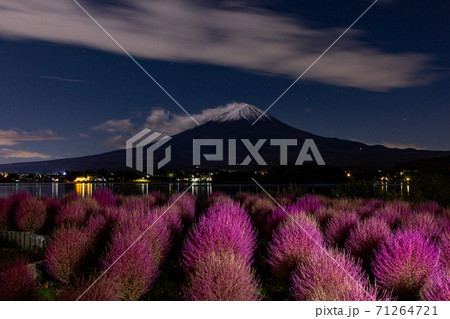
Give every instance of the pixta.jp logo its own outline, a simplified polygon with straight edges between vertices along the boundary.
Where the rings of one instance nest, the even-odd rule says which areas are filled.
[[[250,140],[246,139],[239,140],[233,139],[224,140],[222,139],[193,139],[192,148],[192,166],[200,166],[203,158],[206,162],[215,161],[226,161],[224,154],[224,147],[227,147],[228,153],[227,165],[232,166],[247,166],[254,160],[257,165],[264,166],[268,165],[260,152],[261,148],[267,143],[271,147],[278,148],[279,152],[279,165],[288,165],[288,148],[294,148],[299,146],[297,139],[259,139],[254,145]],[[153,132],[149,129],[145,129],[126,141],[126,165],[139,171],[144,172],[144,149],[146,153],[146,173],[153,176],[155,168],[155,151],[173,138],[155,131]],[[295,165],[303,165],[304,162],[315,162],[319,165],[326,165],[313,139],[305,139],[296,158]],[[157,163],[156,169],[159,169],[171,161],[171,146],[166,146],[164,158]],[[246,156],[242,162],[237,162],[237,143],[242,143],[246,151]],[[215,147],[215,153],[205,153],[202,152],[202,147]],[[133,153],[134,147],[136,150],[136,163],[133,162]]]
[[[143,130],[126,141],[126,167],[134,168],[139,171],[144,172],[144,149],[148,144],[154,143],[146,149],[147,160],[146,167],[146,172],[149,176],[154,174],[154,152],[162,146],[172,139],[172,137],[164,135],[158,132],[147,129]],[[157,169],[159,169],[171,161],[171,146],[168,146],[165,150],[165,157],[157,163]],[[133,149],[136,148],[136,163],[133,163]]]

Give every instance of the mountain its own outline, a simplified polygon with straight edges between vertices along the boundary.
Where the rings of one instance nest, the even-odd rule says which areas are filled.
[[[224,161],[212,161],[206,162],[203,157],[201,167],[206,168],[250,169],[256,165],[253,159],[249,166],[237,166],[229,167],[228,162],[228,139],[236,140],[236,153],[237,163],[241,163],[249,153],[240,139],[249,139],[253,145],[260,139],[267,140],[260,149],[259,153],[267,163],[267,167],[278,165],[280,161],[280,146],[270,146],[269,139],[298,139],[298,145],[288,147],[288,162],[295,162],[305,139],[313,139],[326,164],[339,167],[373,167],[380,168],[393,166],[408,162],[450,156],[450,151],[428,151],[422,150],[389,148],[379,145],[370,146],[363,143],[319,136],[292,127],[283,123],[254,106],[246,104],[238,104],[236,108],[226,112],[198,126],[175,135],[169,142],[155,152],[155,159],[159,161],[164,157],[165,146],[170,145],[172,150],[172,161],[163,168],[192,168],[193,153],[192,148],[193,139],[224,139]],[[29,163],[21,163],[0,165],[0,172],[41,173],[61,172],[68,170],[122,170],[127,169],[125,163],[125,149],[102,154],[82,157]],[[202,153],[215,153],[212,147],[202,147]],[[261,116],[254,126],[252,123]]]

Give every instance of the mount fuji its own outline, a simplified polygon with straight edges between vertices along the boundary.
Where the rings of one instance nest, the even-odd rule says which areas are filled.
[[[438,158],[450,155],[450,151],[429,151],[423,150],[390,148],[380,145],[367,145],[363,143],[319,136],[294,128],[280,121],[256,107],[248,104],[236,104],[235,108],[227,111],[213,118],[205,120],[202,124],[174,135],[170,141],[154,153],[156,162],[165,156],[164,150],[166,146],[171,145],[171,161],[163,169],[193,168],[193,139],[211,139],[236,140],[236,155],[237,163],[241,163],[249,154],[248,148],[239,140],[248,139],[253,145],[260,139],[267,140],[258,151],[267,163],[266,169],[280,164],[280,147],[271,146],[268,141],[272,139],[297,139],[299,143],[295,146],[289,146],[288,162],[295,162],[298,156],[303,143],[307,139],[313,140],[327,165],[344,168],[355,167],[368,167],[383,168],[418,160]],[[8,173],[47,173],[62,172],[68,170],[78,171],[85,170],[98,170],[102,169],[111,171],[126,170],[126,150],[118,150],[96,155],[74,158],[24,163],[6,164],[0,165],[0,171]],[[249,166],[236,166],[230,167],[228,161],[228,148],[225,141],[223,161],[205,161],[201,163],[201,168],[228,169],[252,169],[257,164],[253,159]],[[202,147],[202,154],[214,153],[214,148]],[[254,120],[259,119],[253,126]],[[147,161],[144,155],[144,163]]]

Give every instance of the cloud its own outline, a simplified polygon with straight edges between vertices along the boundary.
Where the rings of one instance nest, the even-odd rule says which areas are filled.
[[[17,150],[6,148],[0,148],[0,158],[34,158],[45,159],[49,159],[52,157],[51,156],[36,152],[31,152],[23,150]]]
[[[105,122],[99,125],[91,127],[92,130],[97,131],[102,131],[110,133],[126,132],[130,132],[133,131],[134,126],[130,119],[116,120],[112,119],[112,120],[105,121]]]
[[[78,136],[81,138],[90,138],[90,135],[83,133],[78,133]]]
[[[175,113],[159,108],[154,108],[148,115],[144,124],[141,125],[133,123],[131,119],[115,120],[109,120],[99,125],[93,127],[90,129],[102,131],[114,134],[106,138],[103,144],[108,147],[125,148],[125,143],[131,136],[145,128],[150,128],[166,135],[172,136],[197,126],[193,120],[187,115],[183,113]],[[202,110],[202,112],[192,115],[200,125],[214,119],[226,112],[236,109],[238,107],[242,106],[242,103],[230,103],[226,105]]]
[[[378,143],[372,143],[367,145],[382,145],[386,147],[391,148],[406,149],[410,148],[418,150],[427,150],[427,148],[414,144],[404,143],[400,143],[392,142],[382,141]]]
[[[79,79],[63,78],[65,77],[51,76],[43,75],[38,77],[50,80],[54,80],[63,82],[78,83],[86,83],[86,81],[84,80]]]
[[[198,62],[296,78],[340,35],[347,26],[328,28],[315,28],[311,23],[252,6],[242,1],[233,6],[219,5],[203,1],[162,0],[146,1],[128,0],[125,5],[107,5],[79,0],[80,4],[84,6],[117,41],[132,54],[138,57],[185,62]],[[400,53],[386,52],[362,40],[364,32],[354,28],[307,73],[304,80],[375,91],[385,91],[396,88],[412,87],[429,83],[435,78],[428,73],[432,59],[429,55],[408,52]],[[73,1],[35,0],[24,0],[18,1],[0,0],[0,37],[19,40],[37,39],[73,45],[79,45],[124,54],[121,50]]]
[[[65,139],[64,137],[60,137],[56,135],[53,131],[49,129],[43,130],[34,131],[34,132],[21,131],[17,129],[12,129],[8,130],[0,130],[0,146],[11,146],[19,144],[20,142],[33,141],[61,140]]]
[[[158,131],[167,135],[174,135],[196,126],[195,122],[190,117],[185,114],[177,114],[161,109],[153,109],[146,120],[145,126]],[[204,109],[201,113],[193,114],[192,115],[200,125],[201,124],[214,119],[224,113],[235,109],[242,104],[238,103],[230,103],[226,105],[214,108]]]
[[[410,148],[418,150],[428,150],[428,148],[411,143],[387,142],[389,141],[372,142],[368,142],[357,139],[351,139],[351,141],[363,143],[370,146],[380,145],[389,148],[407,149]]]

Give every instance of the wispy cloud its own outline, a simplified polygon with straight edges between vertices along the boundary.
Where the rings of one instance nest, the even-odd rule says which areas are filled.
[[[0,158],[28,158],[45,159],[49,159],[52,157],[51,156],[36,152],[32,152],[23,150],[16,150],[8,148],[0,148]]]
[[[96,126],[91,127],[92,130],[97,131],[102,131],[110,133],[126,132],[130,132],[134,130],[134,125],[131,121],[130,119],[117,120],[113,119],[100,124]]]
[[[317,29],[308,22],[295,19],[262,9],[253,7],[243,1],[238,1],[236,6],[219,6],[201,1],[165,0],[144,1],[128,0],[125,5],[111,5],[106,8],[101,4],[84,1],[79,1],[131,54],[145,58],[179,61],[197,62],[232,67],[252,71],[283,75],[295,78],[343,31],[344,26]],[[427,84],[435,78],[429,74],[432,59],[428,55],[408,52],[398,53],[387,52],[362,40],[365,31],[353,29],[305,76],[305,80],[376,91],[384,91]],[[116,44],[109,38],[71,1],[35,0],[12,1],[0,0],[0,28],[2,37],[17,39],[37,39],[74,45],[80,45],[113,52],[122,53]]]
[[[90,135],[85,133],[78,133],[77,135],[81,138],[90,138]]]
[[[16,145],[22,142],[37,141],[59,140],[63,140],[66,138],[57,136],[52,130],[48,129],[44,130],[40,130],[32,132],[23,131],[16,129],[12,129],[8,130],[0,130],[0,146],[11,146]]]
[[[63,77],[53,76],[42,75],[38,77],[49,80],[61,81],[62,82],[79,83],[86,83],[87,81],[79,79],[65,78]]]

